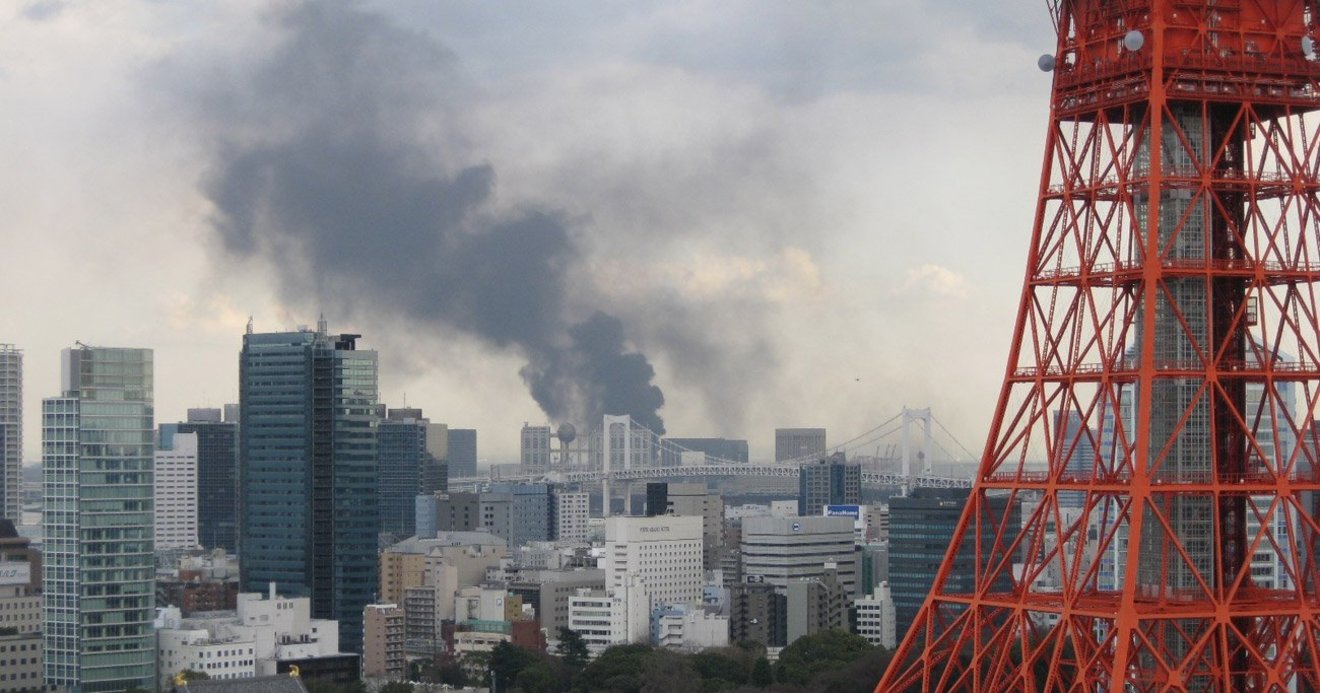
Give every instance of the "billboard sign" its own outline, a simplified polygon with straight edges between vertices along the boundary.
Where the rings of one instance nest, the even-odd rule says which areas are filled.
[[[856,522],[863,519],[862,505],[826,505],[823,510],[824,515],[830,517],[848,517],[852,519]]]
[[[30,564],[25,562],[0,562],[0,585],[29,584],[31,579]]]

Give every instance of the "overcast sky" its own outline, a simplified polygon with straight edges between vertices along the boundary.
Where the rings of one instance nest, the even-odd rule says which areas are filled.
[[[755,458],[770,458],[775,426],[824,426],[838,443],[910,406],[927,407],[967,446],[979,451],[1000,384],[1033,215],[1048,106],[1049,79],[1034,63],[1054,43],[1046,9],[1038,3],[896,2],[483,2],[190,2],[18,0],[0,23],[0,230],[4,239],[0,338],[25,350],[26,457],[40,456],[39,399],[58,394],[58,352],[74,343],[155,348],[157,422],[179,420],[190,406],[217,406],[237,399],[237,354],[249,315],[258,331],[279,331],[327,317],[331,331],[358,332],[380,354],[382,401],[421,407],[435,421],[479,429],[480,456],[497,462],[516,458],[519,426],[550,419],[528,388],[626,372],[664,392],[660,414],[669,435],[748,438]],[[587,337],[609,344],[609,367],[586,368]],[[546,391],[541,404],[578,411]]]

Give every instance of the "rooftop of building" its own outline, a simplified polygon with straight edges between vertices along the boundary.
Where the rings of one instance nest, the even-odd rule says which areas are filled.
[[[175,693],[306,693],[306,688],[299,677],[283,674],[224,680],[201,680],[185,682],[174,686]]]
[[[27,545],[30,540],[20,535],[14,523],[10,519],[0,518],[0,545],[12,545],[16,544]]]
[[[453,532],[439,532],[435,538],[426,538],[414,536],[399,542],[389,547],[387,551],[394,553],[424,554],[437,547],[478,546],[494,546],[507,547],[507,541],[503,538],[486,532],[470,531],[457,531]]]

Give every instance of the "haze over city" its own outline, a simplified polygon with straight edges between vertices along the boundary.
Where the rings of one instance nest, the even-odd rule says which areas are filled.
[[[11,9],[0,46],[0,127],[11,134],[0,142],[0,225],[7,243],[0,336],[25,350],[25,408],[59,392],[58,350],[74,343],[154,348],[157,419],[178,420],[186,408],[236,402],[239,341],[249,317],[259,332],[314,325],[323,313],[334,331],[362,333],[364,347],[380,351],[381,401],[422,407],[436,420],[480,430],[483,459],[515,458],[520,424],[581,419],[601,408],[596,384],[657,414],[670,435],[747,437],[755,458],[768,458],[776,426],[824,426],[838,442],[912,406],[929,406],[962,442],[979,449],[1000,382],[1038,178],[1049,78],[1035,68],[1035,57],[1052,49],[1047,15],[1038,5],[715,3],[530,3],[511,8],[486,3],[228,3],[203,7],[112,0],[98,3],[30,2]],[[26,417],[26,459],[38,458],[40,416]]]

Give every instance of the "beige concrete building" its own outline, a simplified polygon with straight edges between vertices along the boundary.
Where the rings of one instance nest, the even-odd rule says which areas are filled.
[[[483,532],[443,532],[433,539],[411,538],[388,548],[380,556],[380,597],[382,602],[398,605],[404,613],[405,650],[410,654],[424,655],[438,651],[441,635],[441,622],[454,619],[454,598],[463,587],[478,585],[484,580],[488,568],[499,565],[508,554],[506,542],[502,538]]]
[[[411,538],[395,544],[381,553],[379,574],[380,586],[380,597],[383,602],[399,604],[403,602],[405,590],[429,583],[428,572],[434,572],[439,565],[449,565],[454,568],[455,578],[464,585],[478,584],[484,577],[486,569],[508,555],[507,544],[503,539],[484,532],[444,532],[433,539]]]
[[[404,680],[407,672],[404,652],[405,638],[405,613],[397,604],[373,604],[367,606],[364,611],[363,676],[393,681]]]
[[[42,626],[40,582],[41,576],[40,554],[31,549],[27,539],[18,535],[12,522],[0,517],[0,693],[39,690],[43,689]]]

